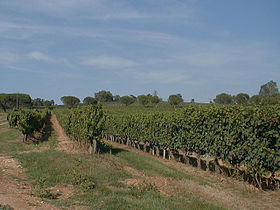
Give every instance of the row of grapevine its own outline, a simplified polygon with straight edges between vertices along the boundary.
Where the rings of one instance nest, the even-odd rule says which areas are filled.
[[[64,114],[63,110],[58,109],[54,111],[58,119],[66,134],[74,140],[84,144],[90,144],[90,153],[97,153],[97,147],[101,142],[102,133],[104,129],[105,118],[102,107],[101,105],[90,105],[90,106],[68,110]]]
[[[211,156],[216,161],[221,160],[229,165],[234,169],[239,170],[241,167],[246,168],[246,172],[255,177],[264,176],[269,176],[273,178],[280,169],[280,105],[275,106],[255,106],[251,107],[235,106],[220,107],[214,106],[194,106],[172,112],[161,113],[157,112],[145,114],[137,113],[139,114],[112,115],[107,117],[106,124],[106,128],[107,136],[115,136],[129,143],[137,144],[141,143],[147,145],[158,153],[162,149],[164,155],[167,150],[171,155],[179,151],[183,151],[184,155],[191,154],[196,154],[199,160],[201,155]]]
[[[25,140],[26,141],[28,137],[33,135],[35,131],[36,132],[39,132],[43,127],[49,114],[51,114],[47,111],[43,111],[24,109],[8,112],[7,119],[9,123],[10,127],[18,127],[24,136],[23,140]]]

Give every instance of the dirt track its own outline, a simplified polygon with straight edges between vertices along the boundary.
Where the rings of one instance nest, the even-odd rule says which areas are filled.
[[[88,152],[86,150],[79,147],[76,142],[70,140],[68,136],[65,134],[56,117],[56,115],[52,114],[50,121],[51,121],[52,128],[54,129],[58,143],[57,147],[55,149],[58,151],[60,151],[68,153],[76,153],[83,154]]]

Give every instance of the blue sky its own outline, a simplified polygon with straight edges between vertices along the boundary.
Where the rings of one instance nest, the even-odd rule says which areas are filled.
[[[0,92],[21,92],[28,93],[34,98],[54,99],[56,103],[60,103],[60,97],[66,95],[74,95],[82,99],[87,96],[93,96],[98,90],[109,90],[115,95],[136,95],[152,93],[155,89],[165,101],[170,94],[181,93],[185,101],[189,101],[193,98],[199,102],[208,102],[218,94],[224,92],[231,94],[245,92],[251,95],[257,94],[261,85],[271,80],[276,81],[280,86],[280,0],[274,0],[151,0],[0,0]]]

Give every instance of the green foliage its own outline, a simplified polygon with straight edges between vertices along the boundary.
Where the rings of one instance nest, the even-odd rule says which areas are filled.
[[[273,94],[275,95],[271,95],[263,98],[262,104],[265,105],[273,105],[280,104],[280,94]]]
[[[154,95],[155,96],[151,96],[150,101],[152,104],[158,104],[161,100],[158,96]]]
[[[181,94],[178,94],[174,95],[170,95],[168,99],[168,101],[172,106],[176,106],[183,102],[183,98],[182,98]]]
[[[8,205],[4,205],[0,204],[0,210],[14,210],[14,207],[13,209],[10,205],[6,204]]]
[[[48,108],[54,105],[54,100],[45,100],[44,99],[43,104],[46,108]]]
[[[121,99],[120,95],[117,95],[113,96],[113,101],[116,102],[120,101],[120,97]]]
[[[35,98],[37,99],[33,99],[32,102],[32,106],[35,107],[42,107],[44,106],[48,108],[54,105],[54,100],[46,100],[39,98]]]
[[[260,95],[254,95],[250,98],[249,102],[250,104],[255,105],[261,105],[263,103],[264,97]]]
[[[61,101],[62,101],[64,105],[71,108],[74,107],[80,103],[80,102],[79,98],[78,98],[74,96],[63,96],[62,98],[61,96]]]
[[[103,91],[100,91],[96,93],[95,92],[95,97],[97,101],[102,102],[112,102],[113,100],[113,96],[111,92],[109,91],[101,90]]]
[[[247,105],[250,98],[250,96],[248,94],[244,93],[241,93],[237,94],[236,97],[235,95],[233,99],[234,99],[235,104],[243,105]]]
[[[86,107],[68,110],[66,114],[59,110],[54,110],[57,116],[59,121],[67,135],[76,141],[83,142],[81,143],[88,144],[92,139],[96,140],[100,142],[101,141],[102,133],[104,129],[105,118],[102,107],[99,103],[98,105],[90,105]]]
[[[214,100],[215,103],[217,104],[221,104],[223,105],[228,104],[232,104],[233,102],[233,97],[231,95],[224,93],[220,93],[222,94],[217,95],[215,99]]]
[[[125,104],[127,106],[134,103],[135,101],[135,99],[133,97],[129,96],[124,96],[120,98],[120,103]]]
[[[97,100],[95,98],[91,97],[86,97],[85,99],[84,97],[83,104],[88,105],[97,104]]]
[[[139,95],[137,98],[137,99],[139,103],[140,104],[144,106],[147,106],[150,101],[150,100],[149,96],[143,95]]]
[[[19,108],[24,107],[31,107],[31,97],[27,94],[16,93],[14,94],[7,94],[1,93],[0,96],[0,106],[5,112],[7,108],[8,109]]]
[[[210,106],[191,106],[185,109],[172,112],[154,112],[143,114],[137,113],[122,115],[117,114],[106,117],[106,130],[108,134],[127,139],[137,140],[144,143],[148,143],[151,147],[155,146],[175,152],[181,151],[194,152],[203,155],[207,153],[217,159],[221,159],[237,169],[242,165],[246,166],[247,172],[253,175],[258,174],[264,175],[270,172],[273,174],[280,170],[280,105],[276,106],[250,106],[246,107],[238,106],[228,106],[224,107]]]
[[[25,140],[27,140],[28,136],[32,136],[34,132],[39,131],[40,131],[45,123],[48,114],[50,114],[46,111],[28,110],[22,110],[24,109],[17,111],[9,112],[7,116],[7,119],[9,122],[10,127],[13,127],[18,126],[18,127],[21,132],[25,137]]]
[[[261,86],[259,93],[259,95],[263,96],[267,97],[265,96],[270,96],[276,94],[280,93],[279,92],[277,87],[277,83],[272,80],[271,81]]]

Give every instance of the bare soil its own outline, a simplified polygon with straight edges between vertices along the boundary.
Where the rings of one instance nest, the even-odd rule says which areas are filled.
[[[68,136],[65,134],[56,117],[56,115],[52,114],[51,117],[50,122],[51,120],[51,124],[56,134],[56,137],[58,141],[58,144],[56,148],[54,148],[58,151],[67,152],[65,153],[80,154],[87,153],[85,149],[81,148],[76,142],[70,140]]]
[[[54,209],[52,210],[59,209],[54,206],[50,204],[46,203],[39,198],[33,197],[30,193],[33,187],[32,185],[27,182],[18,181],[15,179],[11,179],[11,176],[16,177],[19,179],[23,179],[27,177],[23,172],[23,170],[19,162],[15,159],[2,155],[0,158],[0,204],[4,205],[8,205],[15,209],[41,209],[45,210]]]
[[[29,183],[21,180],[27,177],[22,168],[20,164],[16,159],[9,157],[5,154],[0,154],[0,205],[8,205],[15,209],[34,209],[51,210],[60,209],[50,204],[43,201],[39,198],[32,196],[31,192],[34,187]],[[72,152],[79,152],[73,149],[72,143],[64,133],[57,121],[55,115],[52,115],[52,119],[51,123],[58,137],[59,142],[58,147],[58,151]],[[74,192],[74,189],[72,185],[58,185],[48,189],[52,192],[57,192],[59,195],[57,199],[64,200],[72,196]],[[23,153],[34,152],[40,152],[49,149],[49,146],[44,146],[37,149],[32,150],[23,152]],[[5,128],[0,128],[0,131],[8,130]],[[18,138],[17,141],[21,141]]]

